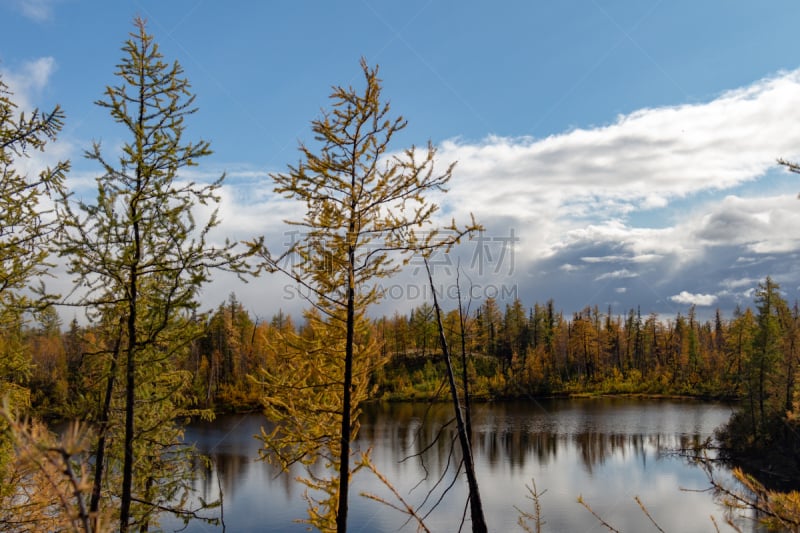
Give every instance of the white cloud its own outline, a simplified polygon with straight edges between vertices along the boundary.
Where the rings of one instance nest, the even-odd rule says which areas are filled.
[[[800,158],[800,131],[795,126],[800,120],[800,71],[785,72],[722,95],[706,103],[643,109],[618,118],[613,124],[589,129],[577,129],[542,139],[490,136],[478,144],[449,139],[439,146],[440,167],[457,160],[450,193],[441,200],[447,207],[447,214],[461,221],[473,212],[479,221],[490,226],[498,216],[515,221],[523,241],[522,255],[530,259],[548,257],[578,240],[615,238],[636,255],[692,257],[705,246],[724,239],[736,223],[750,236],[768,234],[766,227],[777,221],[785,225],[792,217],[760,219],[753,212],[737,219],[733,198],[708,220],[699,222],[705,232],[691,226],[652,228],[636,228],[629,223],[632,213],[669,208],[672,201],[691,197],[701,191],[724,191],[745,182],[757,180],[776,167],[776,158]],[[787,250],[800,244],[783,239],[775,245],[775,232],[769,238],[752,240],[750,247],[759,253],[772,248]],[[685,244],[699,237],[704,242]]]
[[[611,272],[602,274],[596,277],[595,280],[616,279],[622,279],[633,278],[638,277],[638,274],[630,271],[626,269],[622,269]]]
[[[723,94],[709,102],[639,110],[602,127],[577,129],[541,139],[490,136],[477,144],[454,139],[439,144],[436,167],[441,169],[458,160],[448,194],[432,198],[442,206],[441,220],[468,221],[470,212],[494,235],[506,235],[511,227],[520,241],[515,248],[515,272],[526,277],[520,279],[542,291],[553,291],[562,286],[583,300],[598,298],[599,281],[636,279],[636,284],[623,291],[608,287],[610,303],[613,298],[633,300],[644,291],[663,304],[668,302],[707,305],[742,297],[742,291],[726,293],[719,279],[761,279],[782,255],[800,250],[800,210],[795,194],[747,195],[736,187],[748,182],[769,183],[776,175],[776,158],[800,159],[800,71],[785,72]],[[242,170],[241,180],[224,193],[223,222],[236,235],[266,233],[276,246],[287,229],[281,220],[296,217],[295,207],[276,201],[264,173],[251,175]],[[685,279],[694,279],[703,289],[699,295],[680,290]],[[681,200],[681,212],[674,211],[674,201]]]
[[[710,306],[717,302],[718,297],[711,294],[693,294],[686,291],[682,291],[677,295],[671,296],[670,300],[676,303],[701,306]]]
[[[620,256],[604,256],[602,257],[582,257],[581,260],[588,263],[611,263],[623,261],[627,261],[627,258]]]
[[[52,20],[54,12],[54,8],[58,0],[13,0],[13,4],[16,9],[25,16],[37,22],[46,22]]]
[[[42,57],[22,64],[20,68],[13,70],[9,70],[5,68],[0,68],[0,76],[13,94],[11,98],[20,110],[28,111],[36,107],[33,103],[47,85],[56,67],[56,60],[52,57]]]
[[[740,289],[744,287],[750,287],[758,283],[759,279],[747,278],[742,278],[740,279],[726,279],[720,282],[720,286],[730,290]]]
[[[752,198],[743,198],[735,196],[727,196],[700,219],[695,221],[695,229],[692,233],[693,237],[708,244],[719,245],[743,245],[745,249],[757,254],[782,253],[800,249],[797,229],[800,225],[800,207],[795,195],[787,195]],[[738,258],[742,262],[755,263],[755,258]]]
[[[490,213],[496,202],[503,202],[504,209],[527,215],[533,207],[546,205],[571,206],[572,210],[595,209],[599,200],[616,200],[609,206],[616,210],[664,207],[669,199],[708,189],[726,188],[757,177],[773,166],[778,156],[790,158],[800,153],[800,134],[794,126],[800,118],[800,70],[759,81],[748,87],[729,92],[708,103],[640,110],[619,118],[614,124],[592,129],[578,129],[543,139],[490,137],[478,145],[446,140],[440,147],[441,158],[458,161],[454,180],[459,183],[455,192],[464,202],[464,210]]]

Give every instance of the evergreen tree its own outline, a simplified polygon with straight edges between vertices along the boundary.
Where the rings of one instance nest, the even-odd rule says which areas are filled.
[[[742,371],[744,375],[744,386],[745,402],[720,431],[719,436],[726,450],[734,456],[758,454],[762,460],[765,455],[769,461],[780,461],[788,472],[796,472],[799,467],[796,456],[800,446],[797,430],[798,425],[797,406],[794,388],[796,377],[796,336],[794,314],[780,294],[779,285],[768,276],[763,283],[759,283],[755,293],[756,315],[752,315],[749,310],[738,314],[730,328],[730,345],[739,346]]]
[[[304,220],[291,222],[307,232],[289,251],[299,259],[286,271],[280,259],[264,253],[268,268],[283,270],[312,292],[313,303],[325,317],[328,332],[345,335],[343,345],[332,339],[328,344],[341,347],[342,373],[334,382],[340,383],[341,399],[336,408],[339,425],[338,489],[328,505],[339,532],[346,531],[350,469],[350,442],[357,430],[355,415],[358,411],[357,393],[365,377],[354,372],[358,365],[357,323],[365,308],[381,298],[375,282],[397,271],[399,265],[394,254],[451,245],[466,231],[451,225],[448,233],[438,233],[429,226],[438,207],[428,199],[427,195],[444,189],[451,176],[452,165],[439,174],[434,168],[435,150],[430,144],[424,151],[411,147],[399,155],[391,155],[389,148],[393,137],[407,125],[402,117],[391,118],[389,104],[381,100],[381,86],[377,68],[370,68],[363,59],[361,65],[366,83],[362,93],[352,87],[335,86],[331,95],[331,110],[311,123],[319,149],[301,143],[302,160],[285,173],[272,175],[276,192],[307,205]],[[291,410],[284,413],[277,422],[284,423],[294,415]]]
[[[68,401],[67,364],[66,353],[61,332],[61,320],[54,306],[48,306],[36,313],[38,318],[39,327],[27,329],[27,350],[30,354],[33,365],[30,379],[31,399],[38,412],[64,415],[63,407]]]
[[[423,358],[433,353],[436,348],[436,326],[434,320],[432,306],[426,302],[420,306],[412,309],[408,325],[412,333],[415,347],[415,355]]]
[[[782,307],[780,317],[784,333],[782,337],[782,357],[780,373],[782,380],[780,387],[783,399],[783,412],[797,414],[799,405],[795,407],[796,397],[796,386],[798,366],[800,359],[800,306],[796,301],[791,310],[786,306]]]
[[[22,334],[23,310],[44,303],[32,301],[22,293],[30,287],[35,279],[46,274],[50,265],[48,261],[48,241],[57,229],[57,222],[47,208],[47,200],[61,189],[69,162],[60,162],[32,177],[18,170],[20,160],[30,157],[32,153],[44,151],[47,143],[55,140],[63,125],[64,113],[57,105],[51,111],[19,111],[6,84],[0,79],[0,402],[7,402],[11,408],[23,408],[28,405],[29,393],[26,385],[31,373],[30,356],[26,353]],[[5,468],[12,455],[11,443],[6,434],[7,425],[0,419],[0,504],[4,505],[2,499],[14,489],[5,479]]]
[[[768,276],[764,283],[759,283],[755,296],[757,328],[753,343],[753,352],[748,366],[750,406],[754,432],[757,437],[761,437],[770,418],[780,407],[775,406],[776,392],[771,387],[781,356],[781,341],[783,334],[780,316],[786,312],[786,302],[781,298],[778,285]]]
[[[63,186],[64,177],[69,167],[69,162],[59,162],[52,168],[45,168],[36,177],[21,173],[17,170],[18,159],[31,157],[31,152],[43,151],[48,142],[54,141],[63,126],[64,113],[58,105],[47,113],[36,109],[28,113],[18,111],[8,88],[0,77],[0,314],[0,329],[9,322],[14,322],[14,318],[7,315],[15,309],[29,306],[33,303],[20,292],[29,287],[32,281],[46,274],[51,265],[47,260],[49,254],[48,241],[58,229],[58,225],[47,205],[47,199],[57,197]]]
[[[321,531],[337,530],[336,510],[340,496],[339,478],[328,474],[327,469],[339,470],[341,458],[341,412],[344,394],[342,378],[345,362],[343,354],[347,337],[345,316],[333,316],[314,308],[304,314],[305,324],[301,332],[286,329],[273,331],[273,341],[268,347],[270,364],[262,367],[256,378],[263,394],[264,414],[268,420],[278,422],[271,431],[262,430],[261,438],[266,446],[260,452],[261,458],[286,471],[296,462],[306,466],[305,472],[297,478],[309,489],[303,494],[308,503],[308,516],[305,522]],[[380,362],[379,347],[361,308],[356,313],[353,336],[353,377],[351,390],[352,420],[351,438],[355,438],[358,428],[359,406],[371,396],[370,377]]]
[[[98,457],[92,506],[99,505],[101,487],[107,504],[119,497],[119,530],[124,532],[132,527],[144,530],[189,487],[181,462],[180,433],[175,417],[185,413],[186,391],[192,376],[175,368],[175,360],[183,355],[200,330],[193,316],[197,308],[197,295],[213,267],[238,268],[242,265],[233,255],[233,245],[209,246],[207,233],[218,224],[216,212],[201,226],[194,219],[196,205],[215,204],[223,177],[211,184],[198,184],[181,177],[180,172],[211,152],[207,141],[189,142],[184,139],[185,119],[195,112],[194,97],[178,63],[167,64],[141,19],[135,20],[135,31],[123,47],[123,57],[116,73],[120,84],[106,88],[105,98],[97,102],[129,135],[116,161],[104,155],[98,142],[85,155],[100,165],[102,173],[97,179],[97,198],[94,204],[63,199],[59,207],[67,232],[60,242],[61,250],[85,295],[79,302],[88,307],[90,320],[107,325],[103,330],[108,336],[102,361],[107,377],[101,397],[106,399],[95,410],[99,428],[95,452]],[[101,481],[121,471],[120,485]]]
[[[36,109],[27,114],[23,111],[19,112],[6,85],[0,77],[0,336],[11,338],[20,321],[20,310],[35,304],[21,292],[29,288],[35,279],[46,274],[48,269],[48,240],[58,228],[46,206],[46,200],[63,187],[63,181],[70,163],[61,161],[53,168],[47,168],[35,177],[20,172],[17,168],[20,159],[29,158],[32,152],[43,151],[48,142],[55,140],[63,126],[64,112],[57,106],[47,113]],[[0,398],[10,392],[14,378],[26,373],[26,363],[20,352],[7,345],[0,355]]]

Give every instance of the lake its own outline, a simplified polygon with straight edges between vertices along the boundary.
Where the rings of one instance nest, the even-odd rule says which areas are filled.
[[[622,532],[657,531],[633,498],[639,497],[655,520],[667,532],[715,531],[710,515],[714,515],[721,531],[733,531],[724,522],[724,510],[714,500],[706,473],[673,451],[705,440],[731,416],[730,405],[692,401],[597,398],[516,401],[478,404],[473,407],[473,450],[486,519],[491,532],[523,531],[517,523],[518,509],[534,512],[527,488],[534,480],[540,496],[544,533],[607,531],[577,500],[580,495],[604,520]],[[428,514],[425,523],[433,533],[458,531],[467,496],[465,475],[454,476],[458,454],[450,454],[455,434],[450,404],[387,403],[366,405],[356,448],[372,448],[373,462],[408,502]],[[304,489],[290,477],[257,460],[259,441],[254,438],[265,419],[258,415],[219,416],[213,423],[196,422],[187,428],[186,439],[212,458],[214,466],[197,480],[197,494],[210,501],[217,498],[221,486],[224,496],[224,521],[228,532],[305,532],[306,526],[292,521],[305,516]],[[406,517],[393,509],[358,495],[365,490],[397,503],[372,473],[361,471],[351,485],[349,532],[416,531],[415,523],[404,524]],[[189,525],[189,532],[223,531],[201,523]],[[749,520],[737,522],[742,531],[757,531]],[[425,448],[424,465],[412,455]],[[161,523],[168,531],[178,526],[166,519]],[[730,479],[729,472],[719,472],[720,479]],[[471,531],[468,519],[462,531]]]

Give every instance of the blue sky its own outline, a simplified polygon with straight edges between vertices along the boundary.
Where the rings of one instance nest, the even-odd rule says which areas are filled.
[[[0,70],[22,107],[63,105],[68,119],[59,142],[32,166],[60,156],[73,160],[71,182],[78,194],[89,196],[96,169],[80,156],[94,139],[113,149],[123,138],[104,110],[92,104],[114,80],[113,72],[134,16],[143,16],[168,60],[179,60],[192,84],[200,110],[189,122],[189,134],[210,140],[215,153],[195,171],[195,178],[228,174],[221,210],[224,235],[242,239],[263,234],[275,249],[288,240],[282,219],[297,215],[297,208],[272,196],[269,175],[297,161],[297,141],[311,140],[309,124],[326,105],[331,85],[360,85],[359,57],[380,66],[385,98],[410,122],[393,149],[434,142],[442,165],[458,160],[449,195],[437,199],[446,214],[465,221],[471,212],[488,228],[483,240],[466,243],[453,257],[441,258],[439,276],[446,289],[458,255],[477,297],[518,295],[528,305],[551,298],[567,313],[595,304],[616,314],[637,306],[670,317],[696,303],[700,315],[710,316],[718,306],[728,317],[736,304],[751,305],[752,288],[768,274],[778,281],[790,302],[798,298],[800,237],[800,181],[775,165],[776,158],[800,159],[800,43],[795,36],[800,7],[796,2],[603,0],[547,2],[408,1],[283,2],[0,0],[4,31],[0,40]],[[281,278],[271,276],[243,285],[222,275],[204,294],[212,307],[234,290],[254,314],[267,318],[279,308],[295,312],[301,302]],[[387,285],[393,291],[380,311],[406,310],[422,298],[412,267]]]

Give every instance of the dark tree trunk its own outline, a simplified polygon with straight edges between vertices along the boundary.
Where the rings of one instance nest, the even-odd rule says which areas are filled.
[[[487,527],[483,512],[479,489],[475,472],[469,437],[466,428],[458,395],[458,391],[452,366],[450,354],[441,317],[441,313],[432,277],[428,263],[426,258],[425,263],[429,281],[432,291],[440,343],[446,365],[450,388],[456,419],[458,434],[468,482],[470,506],[473,533],[487,533]]]

